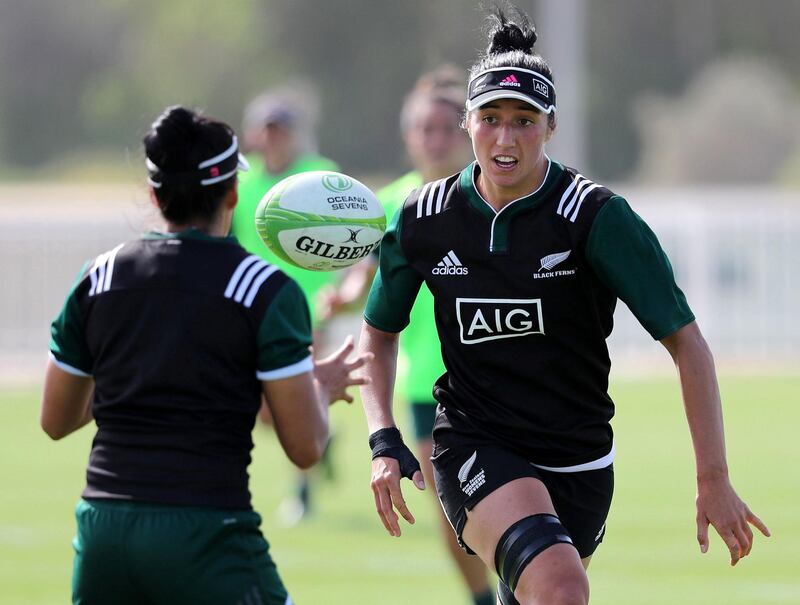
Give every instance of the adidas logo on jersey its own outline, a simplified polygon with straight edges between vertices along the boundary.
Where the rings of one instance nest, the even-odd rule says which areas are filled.
[[[468,268],[464,266],[455,254],[453,250],[450,250],[432,271],[432,275],[468,275]]]
[[[511,74],[498,83],[499,86],[505,86],[522,87],[515,75]]]

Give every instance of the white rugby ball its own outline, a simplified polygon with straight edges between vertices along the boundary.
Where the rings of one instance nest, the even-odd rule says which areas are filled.
[[[311,171],[297,174],[284,179],[271,188],[258,205],[255,217],[256,228],[262,240],[277,256],[294,265],[313,271],[331,271],[348,267],[367,257],[381,241],[386,225],[385,213],[382,206],[370,189],[354,178],[333,171]]]

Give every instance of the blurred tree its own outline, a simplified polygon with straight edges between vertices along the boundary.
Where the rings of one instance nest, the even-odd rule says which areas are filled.
[[[110,18],[109,11],[101,8],[90,13],[85,6],[53,2],[31,2],[24,0],[4,0],[0,11],[0,105],[3,111],[0,133],[0,152],[5,163],[28,165],[44,162],[85,141],[81,118],[80,101],[86,80],[94,71],[109,66],[111,58],[106,51],[120,32],[121,25]]]
[[[116,0],[115,16],[126,23],[126,28],[113,44],[114,63],[92,73],[85,83],[81,106],[85,132],[101,145],[124,141],[137,147],[148,122],[167,104],[185,104],[202,108],[210,113],[235,125],[239,116],[241,98],[246,94],[248,81],[268,78],[275,71],[269,62],[257,60],[265,53],[268,38],[253,17],[259,4],[254,0],[239,1],[234,5],[186,0],[162,2],[155,0]]]
[[[465,66],[474,54],[472,47],[476,37],[468,34],[478,26],[483,14],[472,8],[465,10],[456,0],[443,0],[433,3],[423,0],[411,0],[395,3],[381,3],[370,0],[338,0],[319,4],[313,11],[305,3],[295,2],[275,3],[269,15],[285,25],[278,34],[278,47],[297,49],[298,69],[314,80],[323,95],[322,148],[349,170],[382,170],[397,166],[402,160],[402,144],[399,136],[398,115],[403,98],[422,70],[446,59]]]
[[[765,61],[746,58],[733,58],[708,64],[695,78],[685,93],[675,97],[650,96],[640,99],[636,107],[636,120],[642,140],[642,155],[637,175],[640,180],[650,183],[668,184],[713,182],[720,183],[773,183],[783,175],[792,152],[800,151],[800,105],[795,91],[787,77]]]
[[[3,0],[0,4],[0,158],[5,166],[35,166],[89,149],[111,149],[123,162],[126,148],[136,150],[147,123],[167,104],[185,102],[238,125],[245,102],[257,93],[297,74],[314,80],[322,96],[321,150],[340,161],[348,171],[399,171],[404,158],[396,119],[403,96],[421,71],[446,60],[467,68],[484,45],[479,30],[484,13],[477,5],[456,0],[409,0],[393,3],[358,0],[298,1],[286,0],[239,0],[223,3],[200,0],[72,0]],[[588,12],[587,55],[590,168],[595,178],[622,178],[634,172],[641,146],[633,119],[635,99],[645,93],[676,95],[705,65],[722,54],[745,51],[780,65],[795,83],[800,81],[800,37],[794,32],[800,19],[800,1],[784,0],[756,3],[751,0],[672,0],[642,3],[636,0],[585,1]],[[535,0],[520,0],[519,5],[536,18]],[[541,32],[545,53],[548,38],[559,32]]]
[[[795,0],[771,0],[767,3],[748,0],[671,0],[664,2],[640,2],[636,0],[606,0],[602,2],[587,2],[590,13],[589,50],[589,84],[590,164],[597,175],[604,178],[625,178],[633,172],[638,164],[640,142],[635,128],[633,105],[640,95],[648,93],[676,95],[711,61],[722,55],[738,52],[754,54],[781,67],[795,83],[800,82],[800,38],[795,31],[800,19],[800,3]]]

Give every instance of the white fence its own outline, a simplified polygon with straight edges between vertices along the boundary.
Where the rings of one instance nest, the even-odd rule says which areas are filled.
[[[759,189],[648,190],[622,186],[617,188],[656,231],[671,259],[679,280],[719,362],[742,362],[764,368],[776,366],[800,368],[800,323],[794,313],[800,301],[800,193]],[[49,325],[84,260],[159,223],[143,188],[96,186],[0,186],[0,286],[0,380],[29,380],[41,374],[49,338]],[[663,353],[620,303],[611,345],[615,367],[623,372],[650,366],[669,368]]]
[[[672,262],[678,280],[716,357],[723,363],[746,363],[765,369],[800,367],[800,322],[795,314],[800,298],[800,191],[779,191],[753,188],[664,190],[622,188],[618,188],[657,233]],[[661,345],[646,345],[641,338],[643,332],[624,305],[620,305],[611,342],[612,351],[618,359],[650,362]]]

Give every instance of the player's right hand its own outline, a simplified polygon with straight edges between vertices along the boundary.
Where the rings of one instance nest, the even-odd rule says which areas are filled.
[[[400,482],[401,477],[400,464],[396,458],[380,456],[373,459],[372,464],[372,470],[371,487],[374,494],[377,513],[389,534],[396,537],[401,535],[398,516],[395,510],[410,524],[415,524],[415,518],[409,510],[403,497]],[[425,489],[424,479],[421,471],[417,465],[417,470],[412,474],[411,478],[416,487],[421,490]]]
[[[346,359],[354,350],[354,338],[348,335],[342,345],[334,352],[326,358],[314,361],[314,376],[320,386],[322,396],[332,404],[340,399],[349,403],[353,403],[353,396],[345,390],[350,386],[367,384],[371,381],[368,377],[354,372],[373,359],[372,353],[362,353],[350,360]]]
[[[327,284],[320,289],[315,299],[315,314],[320,322],[324,322],[331,319],[342,311],[345,305],[339,292],[336,288],[331,285]]]

